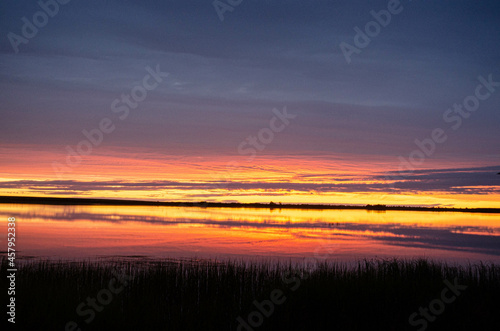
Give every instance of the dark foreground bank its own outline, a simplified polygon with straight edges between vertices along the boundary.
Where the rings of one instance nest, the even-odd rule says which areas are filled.
[[[123,262],[100,263],[92,262],[57,263],[44,261],[34,261],[18,266],[15,282],[15,329],[24,330],[276,330],[499,330],[500,266],[491,265],[449,266],[424,260],[394,261],[363,261],[352,267],[335,263],[312,265],[308,268],[283,264],[203,261]],[[1,291],[7,291],[9,284],[7,260],[3,258],[1,266]],[[4,313],[3,324],[10,317]]]

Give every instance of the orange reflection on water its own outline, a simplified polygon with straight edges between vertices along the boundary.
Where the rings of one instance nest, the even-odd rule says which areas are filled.
[[[21,256],[30,256],[54,258],[94,258],[98,256],[144,256],[154,258],[266,258],[303,258],[347,260],[376,257],[426,257],[448,260],[469,260],[500,261],[500,217],[496,214],[397,211],[379,212],[360,210],[291,210],[167,207],[135,206],[57,206],[35,205],[0,205],[0,215],[4,218],[15,216],[17,220],[17,237],[16,246]]]

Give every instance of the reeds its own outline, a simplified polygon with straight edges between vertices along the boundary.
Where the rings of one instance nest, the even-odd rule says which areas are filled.
[[[140,262],[123,261],[91,262],[55,262],[36,260],[19,265],[16,280],[16,327],[27,330],[64,330],[68,322],[73,321],[83,330],[236,330],[238,326],[237,317],[245,319],[256,308],[253,302],[267,300],[274,289],[281,289],[286,300],[275,308],[273,314],[254,330],[376,330],[418,330],[408,323],[409,315],[439,296],[446,280],[469,286],[454,302],[446,306],[445,312],[429,325],[429,329],[488,329],[498,321],[500,286],[500,266],[489,264],[455,266],[424,260],[363,260],[354,265],[334,262],[326,262],[305,268],[291,262],[285,263],[230,261],[172,261]],[[77,307],[89,298],[95,298],[101,290],[108,288],[110,281],[124,274],[127,280],[120,293],[114,294],[110,303],[103,306],[88,324],[85,320],[88,316],[77,313]],[[2,275],[6,274],[7,265],[4,257],[1,264]],[[5,276],[2,276],[2,291],[8,288]]]

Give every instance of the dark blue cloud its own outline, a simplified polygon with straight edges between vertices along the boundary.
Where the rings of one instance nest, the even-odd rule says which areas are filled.
[[[360,54],[354,54],[352,64],[347,64],[339,46],[341,42],[353,43],[355,26],[362,27],[373,18],[369,11],[386,9],[388,1],[355,2],[351,1],[244,1],[220,21],[210,1],[72,1],[60,7],[59,13],[15,54],[7,37],[9,32],[20,34],[24,16],[30,19],[40,8],[35,1],[8,1],[0,3],[0,99],[0,141],[4,143],[50,144],[63,147],[79,142],[82,129],[90,129],[103,117],[110,116],[110,102],[137,84],[145,74],[144,67],[158,64],[171,75],[158,89],[152,92],[140,107],[106,142],[107,146],[128,146],[135,143],[168,151],[175,145],[188,148],[203,144],[214,154],[233,151],[239,142],[268,120],[272,108],[286,106],[301,117],[283,140],[272,148],[277,152],[298,152],[372,154],[395,156],[412,151],[414,138],[424,138],[433,128],[444,126],[442,115],[446,109],[473,93],[479,75],[492,74],[500,80],[498,65],[500,47],[498,41],[500,5],[495,1],[401,1],[404,10],[392,19]],[[492,157],[499,149],[498,136],[500,93],[496,93],[481,106],[439,151],[439,156],[481,161]]]
[[[238,192],[238,195],[246,195],[241,191],[264,189],[267,195],[271,195],[276,192],[279,196],[284,191],[299,193],[374,192],[411,193],[430,193],[435,192],[455,194],[500,194],[500,177],[495,174],[500,167],[469,168],[437,170],[432,169],[416,171],[410,174],[388,173],[381,175],[377,174],[348,178],[357,182],[355,183],[340,179],[341,183],[332,183],[338,181],[337,174],[321,174],[322,178],[327,178],[321,183],[287,182],[241,182],[233,180],[208,180],[196,182],[164,181],[166,180],[133,182],[113,181],[48,180],[44,181],[26,180],[8,181],[0,182],[0,188],[7,189],[30,189],[33,193],[50,194],[80,194],[92,191],[108,191],[125,190],[129,191],[176,190],[206,190],[209,197],[224,196],[231,192]],[[299,175],[294,178],[298,180],[312,177]],[[204,196],[203,195],[189,196],[197,199]],[[359,181],[368,181],[371,183],[359,183]],[[247,194],[255,195],[255,191]],[[380,183],[372,183],[376,180]]]

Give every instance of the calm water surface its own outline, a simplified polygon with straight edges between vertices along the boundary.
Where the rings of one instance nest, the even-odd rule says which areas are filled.
[[[452,262],[482,261],[500,263],[500,214],[397,211],[378,212],[361,210],[294,210],[244,209],[177,207],[125,206],[65,206],[2,204],[0,208],[0,217],[4,219],[1,237],[2,251],[6,251],[7,217],[16,217],[16,244],[18,258],[83,259],[106,257],[136,256],[154,258],[302,259],[307,258],[349,261],[366,258],[406,258],[423,257]]]

